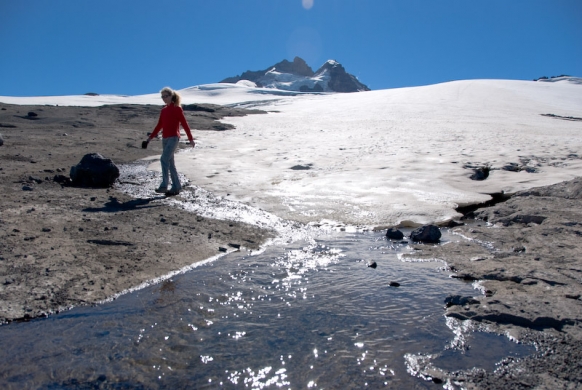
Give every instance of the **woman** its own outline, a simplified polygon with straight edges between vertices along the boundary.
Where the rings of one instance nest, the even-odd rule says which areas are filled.
[[[160,159],[162,171],[162,183],[155,191],[158,193],[164,193],[169,196],[177,195],[181,190],[181,186],[175,164],[174,159],[174,155],[179,143],[181,124],[185,131],[192,147],[196,146],[180,103],[181,99],[180,95],[169,87],[165,87],[160,92],[163,100],[166,105],[161,111],[158,123],[153,131],[147,140],[148,144],[163,128],[162,135],[163,141],[163,151]],[[171,177],[172,186],[168,192],[169,177],[169,173]]]

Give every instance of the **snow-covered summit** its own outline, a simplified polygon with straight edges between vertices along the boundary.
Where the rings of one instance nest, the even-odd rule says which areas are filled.
[[[250,82],[259,87],[290,91],[307,92],[350,92],[369,91],[370,89],[365,85],[358,81],[356,77],[346,72],[345,68],[338,62],[334,60],[328,60],[315,72],[309,67],[303,59],[296,56],[292,62],[284,60],[261,71],[247,71],[238,76],[230,77],[221,81],[221,83],[239,83],[244,80]]]
[[[543,77],[542,77],[533,81],[542,82],[561,82],[565,83],[578,84],[582,85],[582,79],[581,77],[577,77],[565,75],[559,75],[561,76]]]

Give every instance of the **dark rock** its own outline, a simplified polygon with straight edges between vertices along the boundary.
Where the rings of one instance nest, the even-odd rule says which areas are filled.
[[[321,68],[316,71],[316,75],[322,75],[329,73],[331,77],[328,83],[328,87],[335,92],[350,92],[369,91],[370,89],[365,85],[359,82],[356,77],[346,72],[344,67],[339,63],[335,61],[327,61]]]
[[[32,112],[28,112],[27,116],[30,117],[38,117],[38,114],[34,112],[30,111]]]
[[[477,304],[481,303],[477,300],[471,297],[463,297],[459,295],[451,295],[446,298],[445,299],[445,303],[446,307],[457,306],[463,306],[469,304],[469,305],[473,304]]]
[[[389,239],[400,240],[404,238],[404,234],[399,230],[395,228],[390,228],[387,230],[386,237]]]
[[[307,170],[312,169],[312,165],[314,164],[307,164],[305,165],[296,165],[291,167],[290,169],[293,170]]]
[[[471,180],[481,181],[487,179],[489,175],[490,171],[490,167],[486,166],[485,167],[481,167],[474,169],[474,172],[470,177]]]
[[[518,172],[521,170],[520,166],[516,163],[510,163],[502,167],[503,170],[514,172]]]
[[[1,147],[4,143],[4,140],[1,134],[0,135],[0,145]]]
[[[517,214],[519,215],[514,215],[509,217],[501,218],[497,218],[496,222],[502,223],[505,226],[509,226],[515,224],[522,224],[527,225],[533,223],[539,225],[543,223],[547,218],[543,216],[529,215],[523,215]]]
[[[465,223],[454,221],[455,220],[450,220],[446,225],[446,227],[453,228],[451,227],[463,226],[464,224]]]
[[[392,281],[388,284],[392,287],[400,287],[400,283],[393,281]]]
[[[33,191],[33,187],[26,185],[22,187],[22,190],[25,191]]]
[[[69,177],[68,177],[64,175],[58,174],[53,177],[53,181],[54,181],[61,184],[70,184],[71,181]]]
[[[104,157],[97,153],[92,153],[84,156],[79,164],[71,168],[70,173],[71,180],[74,185],[90,187],[98,187],[103,188],[110,187],[120,175],[119,170],[115,164],[111,160]]]
[[[416,229],[410,234],[410,238],[414,241],[429,243],[437,243],[440,241],[441,235],[440,229],[434,225],[426,225]]]
[[[316,83],[313,88],[310,88],[310,87],[306,85],[302,85],[299,90],[301,91],[299,92],[323,92],[324,90],[320,83]]]
[[[28,179],[30,182],[34,182],[38,184],[39,184],[43,182],[43,180],[37,177],[31,176],[30,175]]]
[[[125,241],[116,240],[96,239],[90,239],[92,240],[87,240],[88,243],[97,244],[95,245],[115,246],[134,246],[135,244]]]
[[[211,105],[195,104],[189,104],[187,105],[183,105],[182,107],[184,111],[192,111],[207,112],[212,113],[216,111],[215,106]]]
[[[371,268],[375,268],[373,269],[377,268],[377,263],[375,261],[371,261],[369,262],[368,262],[367,266]]]

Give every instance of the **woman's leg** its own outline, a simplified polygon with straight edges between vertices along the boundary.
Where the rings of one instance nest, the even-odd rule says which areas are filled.
[[[159,189],[167,189],[169,182],[169,175],[171,172],[173,184],[173,188],[175,186],[174,181],[174,171],[177,178],[177,174],[174,162],[174,153],[177,148],[179,139],[178,137],[169,137],[163,139],[162,143],[163,147],[163,151],[160,159],[162,171],[162,182]]]
[[[181,185],[178,174],[175,164],[174,155],[178,147],[179,143],[179,137],[169,137],[168,140],[169,145],[168,148],[172,150],[168,163],[169,163],[169,171],[172,183],[171,191],[179,192],[181,189]]]

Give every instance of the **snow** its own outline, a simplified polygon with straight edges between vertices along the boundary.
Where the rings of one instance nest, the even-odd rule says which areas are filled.
[[[457,206],[487,201],[493,193],[516,191],[572,179],[582,172],[582,121],[562,120],[560,116],[582,118],[582,86],[575,79],[550,82],[499,80],[464,80],[428,86],[343,94],[308,94],[228,84],[203,85],[181,90],[184,103],[233,104],[270,111],[266,114],[226,119],[237,129],[223,132],[193,131],[199,145],[176,156],[177,168],[196,185],[230,199],[244,202],[285,218],[306,222],[329,220],[355,225],[414,225],[446,221],[460,216],[454,210]],[[81,96],[20,98],[0,97],[1,102],[16,104],[53,104],[86,105],[117,104],[161,104],[159,93],[139,96]],[[466,167],[490,166],[492,170],[488,180],[476,181],[468,178],[474,172]],[[512,172],[501,168],[513,162],[531,171]],[[159,170],[159,162],[149,168]],[[559,117],[547,117],[541,114],[553,114]]]

